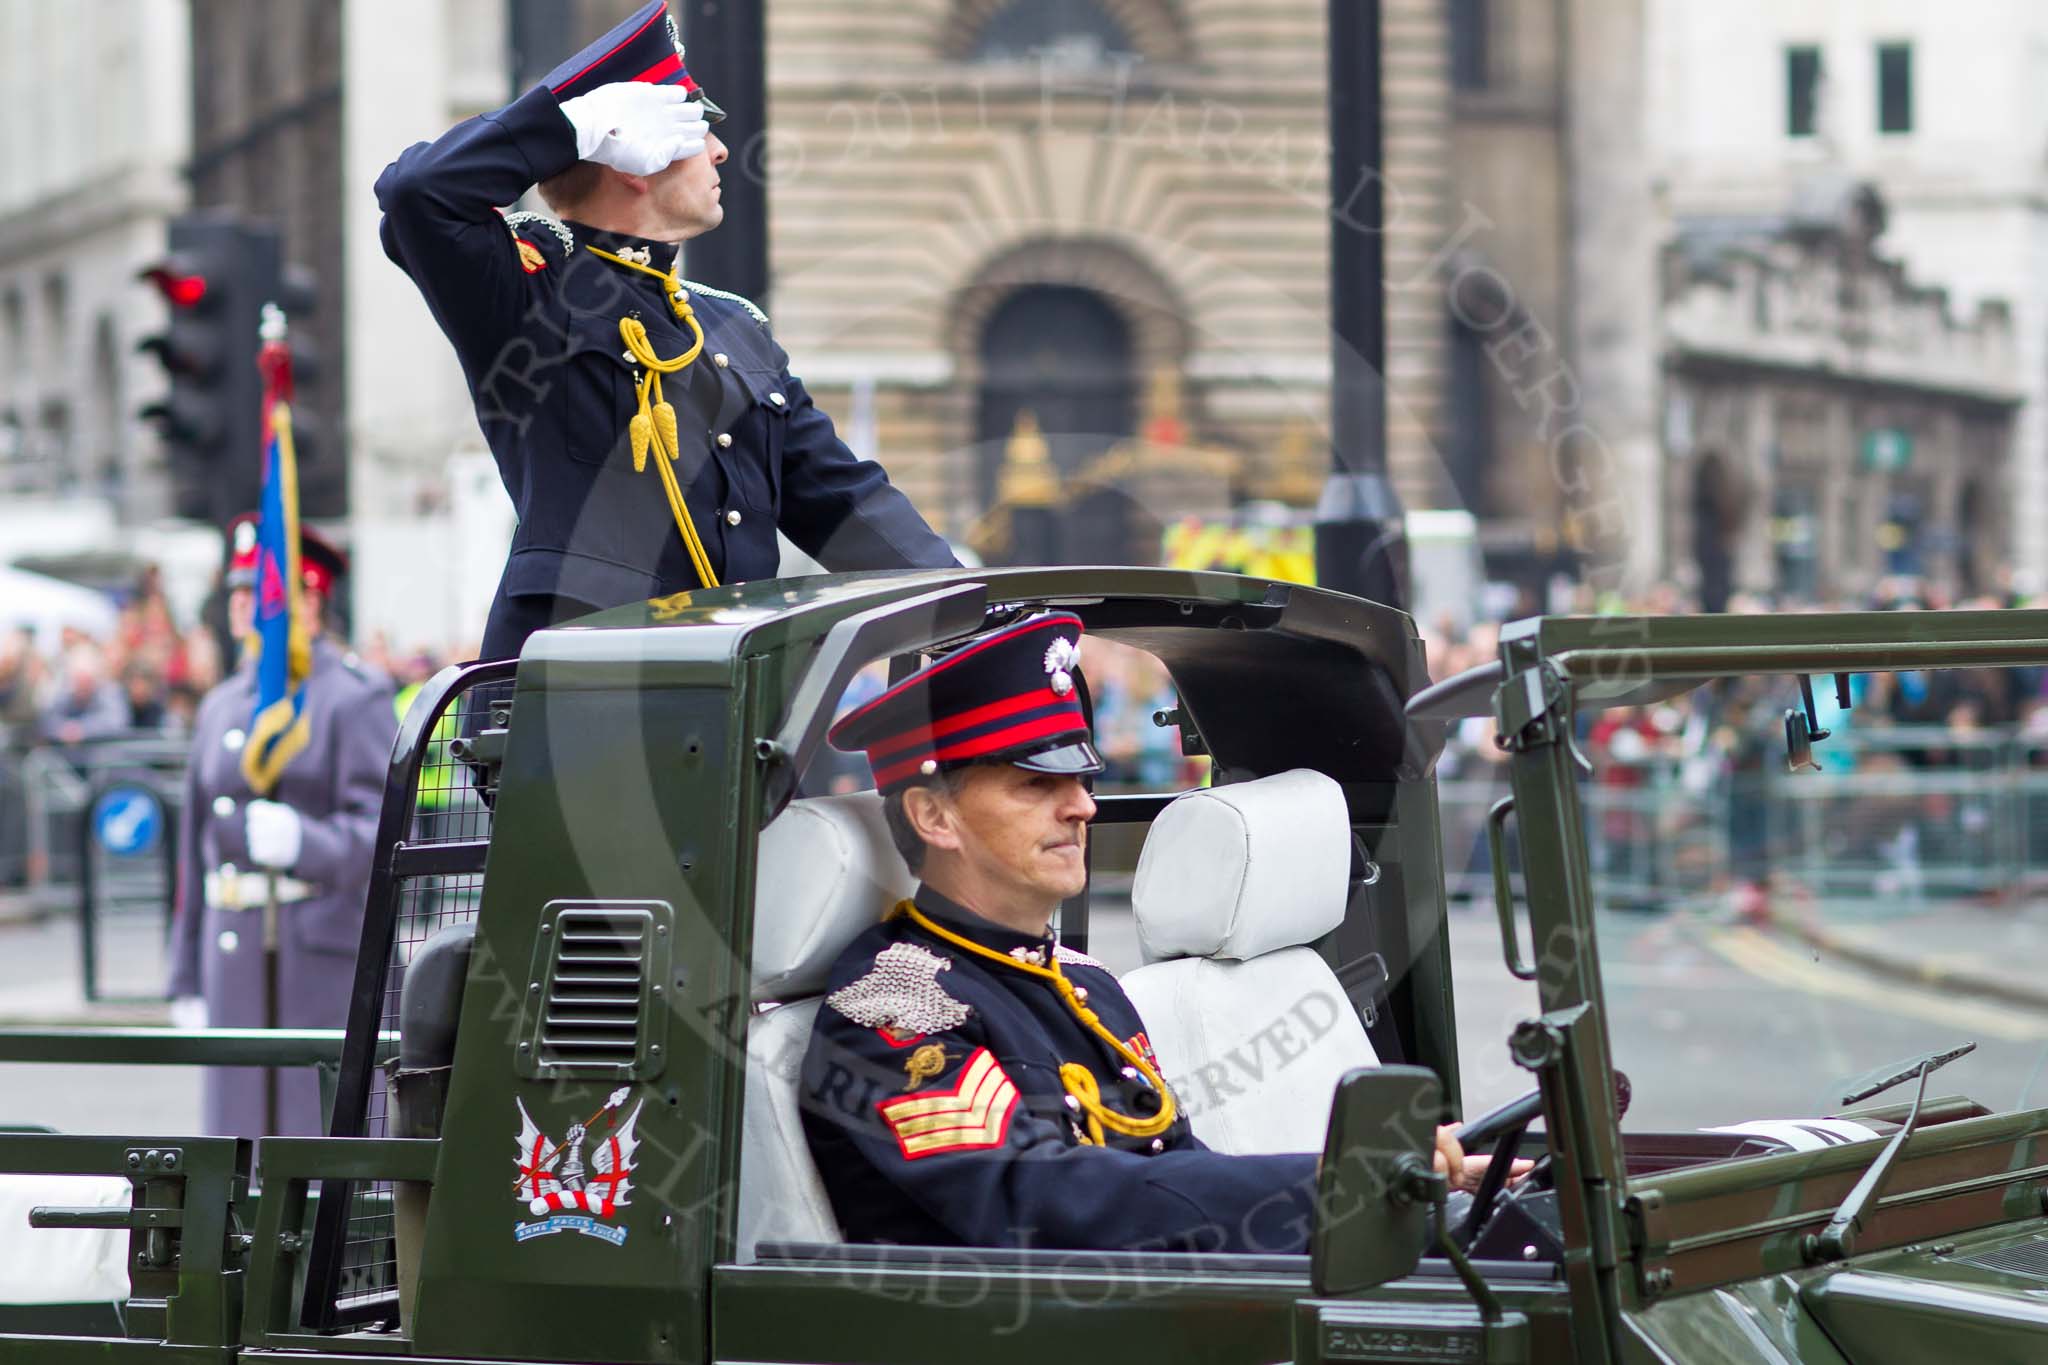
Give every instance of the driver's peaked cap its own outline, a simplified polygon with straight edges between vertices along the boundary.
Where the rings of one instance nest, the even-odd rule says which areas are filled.
[[[885,794],[910,787],[940,771],[980,762],[1006,762],[1035,771],[1073,775],[1099,773],[1104,766],[1092,743],[1073,674],[1079,662],[1082,622],[1070,612],[1048,612],[984,635],[938,659],[839,720],[828,735],[839,750],[866,752],[878,789]]]

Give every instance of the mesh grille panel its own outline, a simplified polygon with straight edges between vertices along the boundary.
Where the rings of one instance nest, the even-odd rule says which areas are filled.
[[[2048,1237],[2013,1246],[1953,1259],[1955,1263],[2044,1282],[2048,1282]]]
[[[460,871],[392,877],[384,906],[371,905],[371,915],[390,914],[391,949],[382,974],[380,1033],[396,1034],[406,970],[418,948],[442,929],[476,919],[483,887],[483,844],[490,837],[491,811],[477,791],[478,775],[450,752],[452,742],[491,727],[490,704],[510,701],[510,682],[480,682],[457,695],[425,738],[418,779],[406,799],[404,848],[415,849],[462,843],[476,843],[475,857],[463,859]],[[392,1193],[389,1181],[350,1183],[333,1303],[343,1319],[396,1318],[396,1269]],[[362,1135],[374,1138],[392,1136],[382,1074],[372,1077],[363,1113]]]
[[[490,810],[478,796],[474,771],[449,753],[451,742],[458,738],[472,736],[489,727],[491,704],[508,705],[511,697],[510,682],[484,682],[470,688],[455,699],[429,734],[415,792],[409,844],[424,845],[488,839],[490,831]]]

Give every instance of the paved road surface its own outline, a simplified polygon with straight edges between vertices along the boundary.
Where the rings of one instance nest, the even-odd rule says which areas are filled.
[[[69,1132],[127,1132],[188,1135],[199,1131],[199,1070],[192,1068],[140,1067],[76,1067],[0,1063],[0,1125],[43,1125]],[[75,920],[66,917],[0,924],[0,1017],[10,1024],[63,1025],[95,1021],[156,1025],[167,1023],[162,1004],[87,1006],[83,997]],[[153,916],[120,916],[107,921],[101,959],[101,989],[105,995],[145,994],[160,989],[163,978],[162,920]]]

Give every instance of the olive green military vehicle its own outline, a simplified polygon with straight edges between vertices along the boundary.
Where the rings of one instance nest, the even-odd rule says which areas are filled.
[[[2048,664],[2048,614],[2024,613],[1522,621],[1504,630],[1497,663],[1431,686],[1414,625],[1402,613],[1329,591],[1229,576],[1132,569],[1037,569],[813,578],[707,591],[607,613],[533,637],[521,661],[444,672],[408,716],[394,753],[352,1017],[346,1035],[12,1033],[0,1060],[62,1063],[191,1060],[334,1065],[333,1136],[261,1142],[176,1135],[0,1134],[0,1187],[61,1190],[60,1176],[125,1181],[133,1198],[83,1204],[46,1196],[0,1242],[16,1267],[95,1237],[125,1277],[116,1303],[60,1302],[0,1311],[0,1361],[313,1357],[328,1361],[879,1362],[1035,1361],[1881,1362],[2048,1360],[2048,1110],[2002,1113],[1924,1090],[1952,1048],[1910,1060],[1845,1096],[1831,1120],[1867,1135],[1794,1151],[1739,1132],[1623,1132],[1587,853],[1576,713],[1677,695],[1712,678]],[[1169,669],[1178,699],[1156,717],[1228,787],[1313,769],[1342,796],[1335,927],[1273,952],[1287,987],[1244,1015],[1248,1030],[1298,1016],[1246,1127],[1194,1123],[1213,1145],[1246,1149],[1283,1128],[1322,1145],[1320,1216],[1306,1256],[845,1245],[800,1135],[795,1077],[825,965],[908,879],[877,831],[872,794],[815,795],[826,727],[854,679],[1051,605],[1079,612],[1092,636],[1147,650]],[[1466,1146],[1537,1157],[1534,1173],[1452,1215],[1429,1159],[1434,1123],[1463,1111],[1434,764],[1450,723],[1491,716],[1511,788],[1489,817],[1503,954],[1531,992],[1525,1021],[1466,1047],[1526,1068],[1528,1095],[1465,1120]],[[1103,797],[1097,843],[1156,833],[1176,793]],[[1228,1038],[1166,1037],[1148,1014],[1168,1075],[1199,1076]],[[1251,960],[1200,962],[1187,987],[1219,991],[1203,1017],[1225,1019]],[[1064,941],[1087,946],[1087,898],[1062,908]],[[1637,1075],[1638,1095],[1688,1078]],[[1793,717],[1795,758],[1816,728]]]

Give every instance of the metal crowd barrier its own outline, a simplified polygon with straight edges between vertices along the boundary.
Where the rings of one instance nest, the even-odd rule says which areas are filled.
[[[1658,909],[1720,894],[1748,880],[1795,885],[1821,898],[1855,898],[1893,906],[2021,894],[2048,886],[2048,737],[2007,728],[1955,731],[1942,727],[1880,727],[1848,726],[1814,750],[1822,770],[1790,774],[1775,737],[1766,737],[1740,762],[1714,752],[1625,763],[1584,744],[1596,769],[1581,787],[1595,893],[1603,905],[1625,909]],[[1438,783],[1448,889],[1454,899],[1490,899],[1493,887],[1484,831],[1486,810],[1507,791],[1504,769],[1463,755],[1454,776]]]
[[[4,818],[19,820],[19,889],[39,911],[60,911],[79,907],[90,883],[104,906],[162,906],[172,892],[158,844],[165,831],[174,828],[191,741],[186,737],[154,731],[139,731],[69,746],[43,746],[15,752],[5,760],[13,780],[0,785],[18,794],[19,808],[9,807]]]

